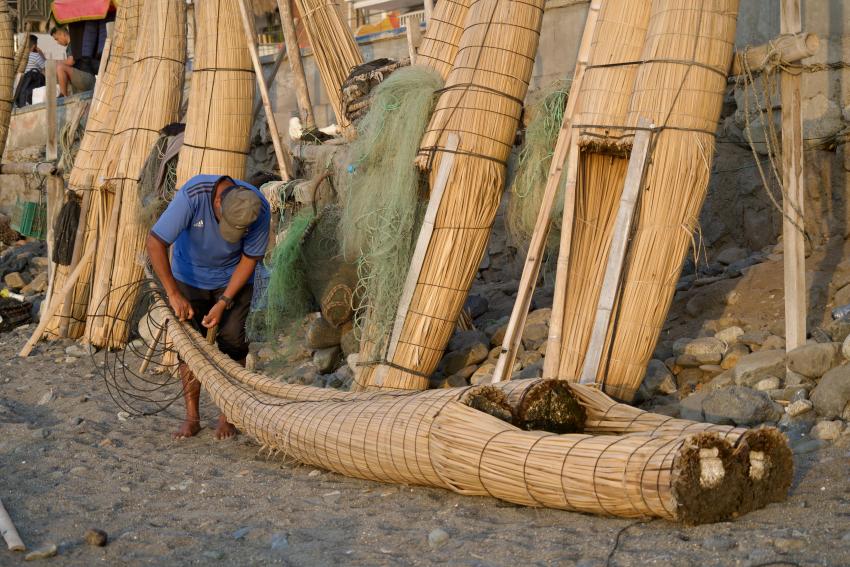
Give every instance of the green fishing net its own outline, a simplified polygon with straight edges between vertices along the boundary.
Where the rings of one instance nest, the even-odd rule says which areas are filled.
[[[346,259],[358,261],[359,299],[355,327],[361,340],[375,343],[379,350],[391,331],[426,204],[427,181],[413,164],[419,145],[433,111],[437,92],[444,85],[441,77],[431,69],[414,66],[396,71],[373,91],[370,110],[358,125],[358,138],[352,145],[350,154],[354,160],[345,202],[338,231]]]
[[[531,119],[526,129],[524,143],[519,156],[511,186],[507,214],[507,227],[512,240],[522,246],[527,246],[533,234],[543,195],[569,92],[568,85],[559,81],[545,89],[545,94],[530,109]],[[563,188],[565,179],[563,175],[552,217],[552,225],[547,243],[547,251],[551,252],[557,248],[560,230],[560,221],[563,209]]]

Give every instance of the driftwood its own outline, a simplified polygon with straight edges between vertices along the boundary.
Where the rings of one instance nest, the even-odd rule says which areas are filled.
[[[26,548],[17,531],[8,513],[0,500],[0,535],[2,535],[10,551],[25,551]]]

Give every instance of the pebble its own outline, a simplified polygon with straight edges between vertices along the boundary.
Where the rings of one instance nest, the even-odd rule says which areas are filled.
[[[793,446],[792,452],[797,455],[810,453],[818,450],[826,446],[826,442],[816,439],[810,439],[801,442]]]
[[[287,534],[283,533],[277,533],[272,536],[271,541],[271,549],[274,551],[281,551],[287,549],[289,545]]]
[[[223,552],[216,550],[208,550],[201,553],[206,558],[214,560],[221,560],[224,556]]]
[[[759,381],[755,384],[754,389],[761,391],[775,390],[779,388],[781,384],[780,378],[772,377],[768,377]]]
[[[251,528],[249,527],[243,527],[233,532],[232,537],[237,540],[241,540],[242,539],[250,532]]]
[[[38,405],[45,405],[51,402],[54,398],[54,392],[52,388],[42,395],[38,402]]]
[[[813,409],[813,403],[809,400],[798,400],[786,406],[785,411],[789,416],[794,417],[807,413]]]
[[[118,420],[123,422],[128,420],[130,416],[129,412],[123,411],[122,411],[117,413],[117,416]]]
[[[45,559],[56,556],[58,552],[58,547],[54,544],[48,544],[28,553],[24,556],[25,561],[31,561],[36,560]]]
[[[85,474],[88,470],[86,467],[82,466],[78,466],[74,467],[69,470],[69,474],[75,475],[79,476]]]
[[[844,428],[844,423],[840,420],[836,420],[832,421],[822,421],[816,424],[812,429],[810,434],[812,438],[827,441],[834,441],[840,436]]]
[[[98,547],[103,547],[107,545],[108,541],[108,535],[105,531],[95,528],[91,528],[86,531],[84,537],[87,544]]]
[[[788,553],[794,551],[798,551],[805,548],[807,544],[806,540],[799,538],[777,538],[772,542],[775,548],[782,553]]]
[[[85,420],[81,417],[71,417],[68,422],[71,426],[75,426],[80,424]]]
[[[443,529],[438,528],[431,531],[428,536],[428,541],[429,545],[432,549],[436,549],[444,545],[450,538],[449,534]]]
[[[705,539],[702,544],[702,547],[711,551],[715,551],[719,552],[723,551],[727,551],[737,546],[737,542],[730,538],[723,536],[713,536]]]
[[[313,469],[308,475],[308,477],[314,478],[319,476],[321,475],[321,471],[317,469]]]

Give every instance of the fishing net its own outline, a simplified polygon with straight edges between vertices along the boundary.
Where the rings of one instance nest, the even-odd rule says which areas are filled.
[[[526,128],[524,144],[520,152],[511,187],[508,205],[507,226],[510,236],[517,243],[527,247],[535,228],[538,213],[541,207],[543,195],[555,147],[569,94],[569,87],[564,81],[558,81],[546,88],[541,99],[531,109],[531,120]],[[561,186],[552,215],[553,222],[547,242],[547,253],[557,249],[560,236],[560,221],[563,209],[563,186]]]
[[[422,195],[427,189],[427,184],[413,163],[420,141],[430,118],[435,102],[435,92],[442,88],[444,82],[434,70],[418,66],[397,70],[373,91],[370,110],[358,125],[358,137],[351,149],[356,161],[340,223],[340,233],[345,257],[358,261],[359,292],[363,294],[355,321],[358,334],[368,341],[377,343],[387,338],[394,320],[424,210]]]

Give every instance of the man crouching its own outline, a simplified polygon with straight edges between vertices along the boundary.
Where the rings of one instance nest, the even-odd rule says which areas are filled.
[[[147,249],[154,271],[165,289],[171,307],[181,321],[189,321],[199,332],[218,326],[217,343],[221,351],[244,366],[249,349],[246,339],[245,326],[253,291],[253,276],[257,262],[265,255],[269,240],[270,206],[260,191],[245,182],[225,176],[197,175],[182,186],[152,229],[147,239]],[[179,366],[187,412],[185,422],[174,434],[175,439],[195,436],[201,428],[199,410],[200,384],[182,360]],[[221,415],[214,435],[218,439],[231,438],[237,430]],[[168,258],[168,248],[173,245],[172,260]]]

